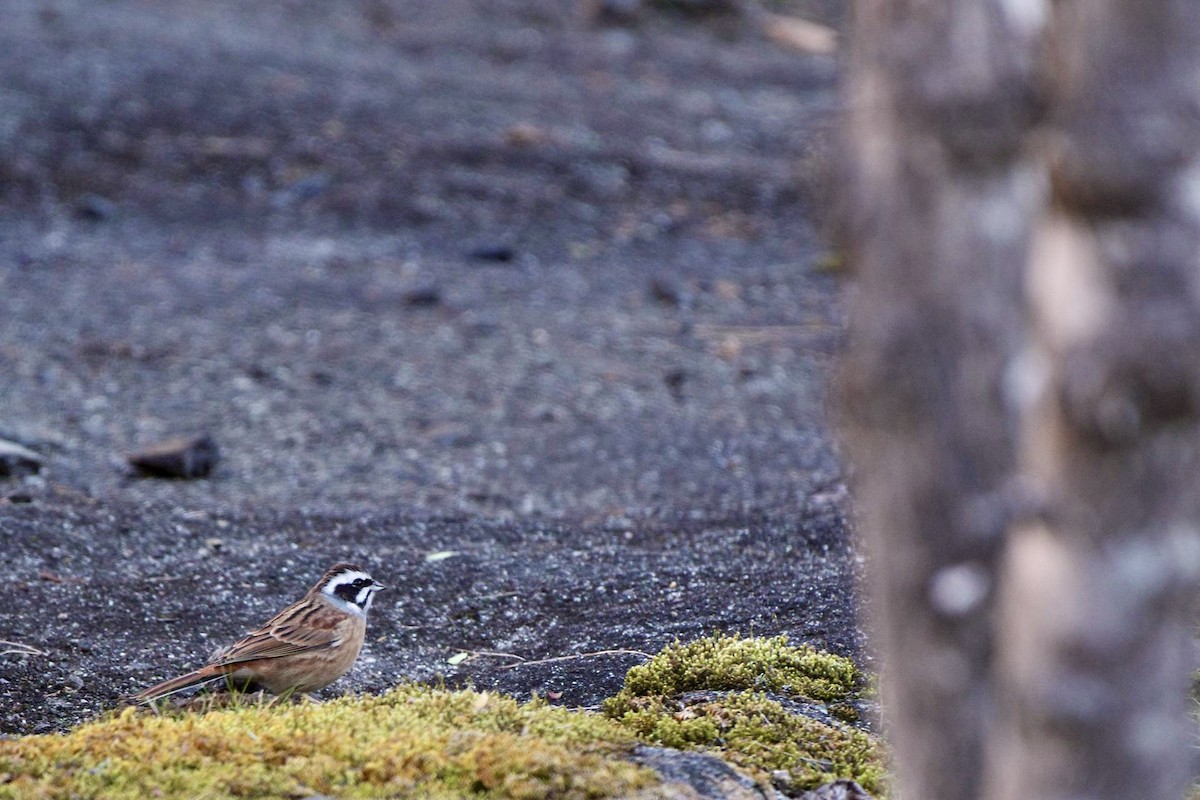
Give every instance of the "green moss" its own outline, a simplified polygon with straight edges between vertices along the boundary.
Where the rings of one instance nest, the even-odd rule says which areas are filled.
[[[110,719],[86,724],[66,735],[34,736],[0,742],[0,798],[297,797],[323,793],[345,798],[390,796],[532,798],[582,798],[624,796],[657,783],[653,773],[624,761],[634,739],[628,731],[601,717],[485,693],[442,691],[405,685],[378,697],[345,698],[322,704],[242,705],[203,713],[159,716],[131,708]]]
[[[604,715],[549,706],[543,702],[520,703],[501,695],[404,685],[381,696],[347,697],[321,704],[204,700],[195,711],[162,713],[132,708],[64,734],[0,740],[0,798],[185,798],[232,797],[295,798],[321,793],[342,798],[408,797],[565,798],[637,797],[645,800],[670,794],[651,771],[631,764],[626,758],[640,741],[682,748],[704,747],[763,778],[774,770],[788,770],[793,787],[807,788],[838,777],[853,777],[874,793],[882,789],[883,753],[875,738],[849,727],[830,726],[790,713],[763,692],[822,701],[834,707],[854,701],[863,682],[850,661],[776,639],[746,639],[718,636],[671,647],[628,673],[624,690],[606,703]],[[685,691],[729,691],[720,698],[683,707],[673,698]]]
[[[708,690],[725,691],[752,690],[766,691],[828,703],[845,703],[856,698],[864,682],[850,659],[819,651],[806,645],[789,646],[785,636],[769,638],[744,638],[720,634],[688,643],[676,643],[664,649],[648,663],[629,670],[623,690],[605,703],[605,713],[616,718],[636,706],[639,698],[673,696],[684,692]]]
[[[838,717],[854,717],[852,704],[866,684],[850,660],[803,646],[790,646],[785,637],[758,639],[719,635],[689,643],[670,645],[646,664],[629,670],[623,690],[604,704],[603,711],[645,741],[677,748],[703,747],[716,749],[723,758],[764,778],[776,770],[787,770],[793,787],[807,789],[842,776],[856,780],[873,794],[884,791],[886,754],[877,738],[850,727],[836,727],[790,713],[763,693],[768,691],[794,699],[824,702]],[[731,692],[717,699],[683,705],[676,699],[680,694],[694,691]]]
[[[619,720],[641,738],[670,747],[685,749],[703,746],[718,749],[725,760],[762,776],[784,769],[790,774],[789,783],[798,788],[809,789],[842,777],[855,779],[871,793],[879,793],[884,784],[884,757],[880,745],[872,736],[852,728],[832,727],[800,715],[790,713],[778,703],[757,692],[744,691],[713,701],[689,705],[681,709],[675,704],[657,701],[638,711],[629,712]]]

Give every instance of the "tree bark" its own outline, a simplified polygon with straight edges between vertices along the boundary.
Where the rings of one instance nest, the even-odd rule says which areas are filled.
[[[1047,64],[1050,117],[1041,145],[1051,188],[1050,204],[1038,220],[1027,270],[1028,337],[1017,363],[1018,473],[1040,502],[1037,514],[1013,526],[1005,555],[998,626],[997,723],[990,746],[989,798],[1000,800],[1035,797],[1180,798],[1187,776],[1187,683],[1195,618],[1192,600],[1200,558],[1200,178],[1200,4],[1190,1],[1076,0],[1056,4]]]
[[[846,443],[853,465],[860,530],[871,562],[875,635],[884,660],[884,691],[902,798],[1173,797],[1180,795],[1191,600],[1200,559],[1200,428],[1200,176],[1196,150],[1200,142],[1200,4],[1185,0],[1062,0],[1052,6],[1033,0],[859,0],[845,107],[851,173],[843,245],[858,276],[843,383]]]
[[[1008,23],[997,4],[864,0],[858,5],[847,107],[851,152],[846,249],[858,276],[843,384],[848,452],[856,469],[856,508],[873,578],[873,631],[884,660],[883,693],[903,798],[967,799],[981,795],[985,722],[990,718],[991,625],[994,579],[1005,533],[1015,456],[1014,423],[1004,398],[1004,371],[1022,345],[1021,277],[1032,220],[1043,195],[1043,178],[1022,148],[1037,115],[1030,58],[1031,33]]]

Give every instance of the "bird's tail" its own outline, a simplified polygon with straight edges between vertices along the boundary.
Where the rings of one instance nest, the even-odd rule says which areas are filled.
[[[142,691],[132,697],[135,702],[149,702],[175,693],[190,687],[200,685],[224,677],[230,670],[228,666],[222,665],[209,665],[204,667],[165,681]]]

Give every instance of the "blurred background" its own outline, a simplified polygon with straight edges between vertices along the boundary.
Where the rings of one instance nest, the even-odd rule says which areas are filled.
[[[819,24],[842,25],[841,3],[623,2],[220,2],[190,3],[11,0],[0,9],[0,392],[6,407],[0,435],[51,455],[53,480],[88,492],[232,506],[260,503],[335,509],[387,503],[471,512],[596,517],[668,510],[778,512],[835,485],[839,476],[820,413],[822,382],[839,335],[841,315],[814,236],[815,207],[802,190],[813,171],[811,147],[834,107],[834,56],[818,32],[817,55],[796,55],[768,25],[776,13],[801,14]],[[176,434],[209,433],[221,449],[221,464],[205,483],[167,486],[125,480],[122,454]]]

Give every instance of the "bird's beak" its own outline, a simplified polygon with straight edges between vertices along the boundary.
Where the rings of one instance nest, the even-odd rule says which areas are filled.
[[[374,582],[373,587],[372,587],[374,591],[379,591],[387,589],[388,587],[378,582]]]

